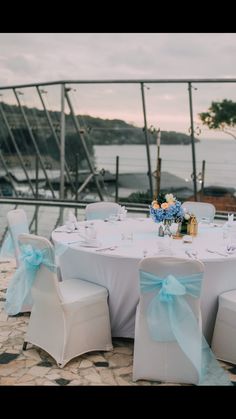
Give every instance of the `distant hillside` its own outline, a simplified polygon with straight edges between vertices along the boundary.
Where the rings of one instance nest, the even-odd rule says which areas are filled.
[[[86,115],[78,115],[78,121],[85,134],[87,142],[94,145],[105,144],[145,144],[144,129],[129,124],[122,120],[116,119],[103,119]],[[32,128],[37,134],[38,140],[40,143],[40,133],[43,133],[44,142],[46,138],[50,139],[51,133],[44,111],[36,108],[30,108],[23,106],[24,110]],[[9,123],[16,134],[18,130],[26,133],[25,124],[18,106],[2,103],[2,107]],[[190,136],[182,133],[171,131],[161,131],[161,144],[190,144],[191,140]],[[59,134],[60,129],[60,112],[56,111],[48,111],[54,127]],[[66,133],[71,136],[75,133],[75,129],[71,115],[66,115]],[[8,136],[8,133],[1,117],[0,124],[1,132]],[[149,140],[150,144],[156,144],[156,135],[149,133]],[[29,143],[28,137],[25,142]],[[0,137],[0,144],[3,142]],[[195,141],[199,141],[197,138]]]
[[[103,144],[144,144],[145,142],[144,129],[134,126],[125,122],[125,121],[116,119],[112,120],[91,117],[91,116],[83,115],[85,116],[79,116],[79,120],[81,120],[81,124],[83,123],[85,128],[87,127],[92,140],[94,145]],[[191,140],[190,136],[185,134],[172,131],[161,131],[161,144],[190,144]],[[149,133],[149,140],[150,144],[156,144],[156,134]]]

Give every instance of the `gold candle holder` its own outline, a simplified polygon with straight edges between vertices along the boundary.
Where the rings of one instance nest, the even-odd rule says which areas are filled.
[[[196,217],[197,216],[192,215],[190,218],[187,228],[187,233],[192,236],[196,236],[198,232],[198,223]]]

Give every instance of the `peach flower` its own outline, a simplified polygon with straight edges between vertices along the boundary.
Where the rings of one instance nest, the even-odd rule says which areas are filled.
[[[169,206],[169,204],[164,202],[164,203],[161,204],[161,208],[163,209],[167,209]]]

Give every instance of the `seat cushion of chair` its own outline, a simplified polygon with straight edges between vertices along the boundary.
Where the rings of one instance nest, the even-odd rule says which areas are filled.
[[[219,296],[219,305],[222,306],[226,307],[231,310],[236,311],[236,290],[232,290],[224,293]]]
[[[59,287],[65,303],[76,301],[85,301],[92,298],[101,297],[107,297],[108,293],[106,288],[101,286],[84,280],[78,279],[66,279],[59,283]]]

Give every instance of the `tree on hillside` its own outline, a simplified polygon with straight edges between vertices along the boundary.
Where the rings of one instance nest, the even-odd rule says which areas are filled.
[[[225,99],[220,102],[212,102],[207,112],[199,113],[200,118],[204,125],[207,125],[209,129],[217,129],[222,131],[236,139],[236,134],[233,133],[233,128],[236,124],[236,102],[229,100]]]

